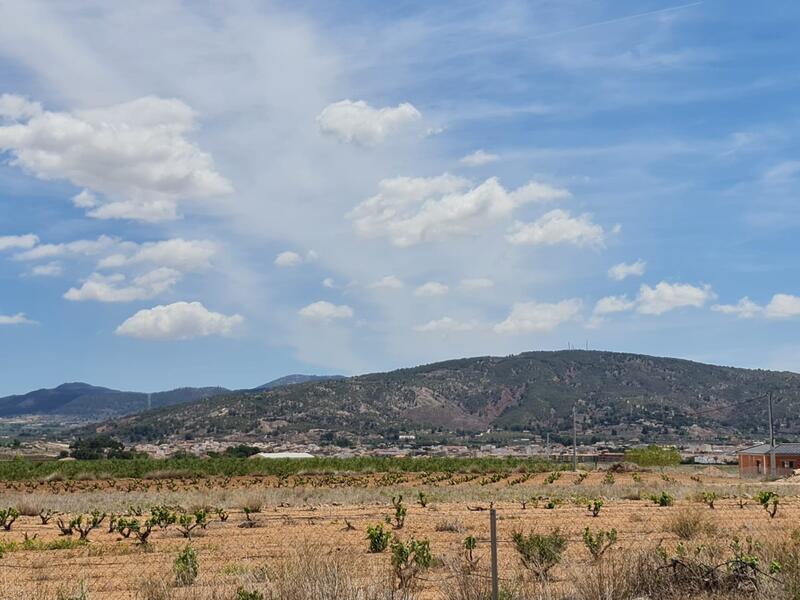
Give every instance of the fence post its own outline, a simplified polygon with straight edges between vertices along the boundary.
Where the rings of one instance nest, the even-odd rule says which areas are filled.
[[[491,554],[491,569],[492,591],[492,600],[499,600],[498,570],[497,553],[497,537],[496,514],[496,510],[493,506],[490,510],[490,532]]]

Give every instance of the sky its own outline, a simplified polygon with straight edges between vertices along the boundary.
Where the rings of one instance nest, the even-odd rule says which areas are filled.
[[[73,381],[144,391],[207,385],[250,388],[290,372],[360,374],[460,357],[579,347],[679,357],[724,365],[800,371],[800,105],[800,45],[796,33],[798,3],[616,1],[372,2],[365,0],[123,2],[7,0],[0,2],[0,396]]]

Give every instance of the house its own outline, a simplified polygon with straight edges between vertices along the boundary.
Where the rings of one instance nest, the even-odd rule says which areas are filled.
[[[739,476],[743,478],[756,478],[767,477],[771,475],[771,458],[773,451],[776,465],[775,473],[779,477],[794,475],[794,470],[800,468],[800,443],[787,443],[777,444],[774,449],[765,443],[738,451]]]

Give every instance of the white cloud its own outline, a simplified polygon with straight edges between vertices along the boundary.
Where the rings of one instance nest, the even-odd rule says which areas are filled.
[[[139,311],[122,323],[116,330],[115,334],[150,340],[182,340],[211,335],[230,335],[244,320],[242,316],[235,314],[230,316],[210,311],[199,302],[182,302],[165,305],[161,305]]]
[[[26,234],[22,235],[0,236],[0,251],[1,251],[13,248],[22,249],[28,249],[33,247],[37,244],[39,240],[38,236],[31,234]]]
[[[800,316],[800,296],[796,296],[787,294],[775,294],[768,305],[765,308],[765,315],[769,318],[784,318]]]
[[[27,318],[24,313],[18,313],[14,315],[0,315],[0,326],[7,325],[32,324],[36,322]]]
[[[63,274],[63,269],[61,264],[56,261],[54,261],[40,265],[36,265],[31,269],[29,273],[31,276],[44,277],[57,277]]]
[[[215,170],[212,159],[185,137],[195,126],[195,111],[179,100],[148,96],[110,107],[69,112],[38,112],[29,108],[17,117],[19,122],[0,127],[0,149],[12,153],[11,163],[42,179],[65,179],[80,187],[102,194],[88,212],[89,216],[101,219],[123,218],[152,222],[176,218],[178,201],[224,195],[232,191],[231,184]],[[82,192],[72,201],[89,205],[90,198]]]
[[[277,255],[274,261],[275,266],[284,267],[284,268],[297,266],[303,263],[303,257],[298,253],[291,251],[284,251]]]
[[[421,118],[420,112],[410,103],[403,103],[395,107],[375,108],[363,101],[343,100],[326,106],[317,117],[317,122],[321,131],[326,134],[331,135],[342,141],[367,146],[375,145],[382,142],[390,135]]]
[[[532,223],[515,223],[506,237],[509,242],[516,245],[553,245],[567,243],[582,246],[602,247],[604,244],[605,234],[601,226],[594,224],[588,214],[584,214],[576,218],[571,216],[569,212],[558,208],[547,213]]]
[[[436,297],[446,295],[449,290],[448,286],[439,282],[432,281],[424,284],[416,288],[413,294],[418,297]]]
[[[488,153],[481,149],[479,149],[474,152],[460,159],[460,162],[465,165],[470,167],[479,166],[495,162],[501,158],[496,154]]]
[[[460,284],[461,288],[467,290],[473,290],[486,289],[490,288],[494,286],[494,281],[490,279],[486,278],[470,278],[466,279],[461,279]]]
[[[318,254],[313,250],[309,250],[304,257],[298,253],[293,251],[285,251],[278,254],[274,260],[274,264],[279,267],[286,268],[298,266],[302,264],[316,261],[318,258]]]
[[[353,317],[353,312],[352,308],[346,305],[336,305],[326,301],[317,301],[302,308],[297,312],[301,317],[313,320],[329,321],[335,319],[348,319]]]
[[[147,263],[184,271],[201,271],[211,267],[211,260],[217,253],[219,249],[216,243],[206,240],[185,240],[181,238],[175,238],[156,242],[150,242],[139,244],[128,242],[121,245],[126,254],[118,253],[105,257],[98,262],[98,268],[119,268],[125,266]]]
[[[404,287],[403,281],[397,277],[393,275],[389,275],[384,277],[379,280],[374,282],[367,287],[377,289],[400,289]]]
[[[613,313],[622,312],[632,309],[635,305],[635,301],[628,300],[627,296],[623,295],[619,296],[610,296],[602,298],[598,300],[593,311],[593,314],[599,316]]]
[[[535,302],[521,303],[515,303],[508,317],[503,321],[494,326],[494,332],[501,334],[509,334],[516,335],[535,332],[547,332],[552,330],[562,323],[575,319],[579,314],[583,303],[578,299],[568,299],[555,303],[539,303]]]
[[[325,278],[322,282],[323,287],[331,289],[336,287],[335,281],[333,278],[327,277],[329,278]]]
[[[166,267],[162,267],[135,278],[130,285],[125,285],[126,277],[120,273],[106,276],[94,272],[79,288],[70,288],[63,296],[66,300],[75,301],[126,302],[149,299],[172,289],[182,276],[180,272]]]
[[[732,314],[742,318],[752,318],[762,313],[763,313],[764,308],[752,301],[747,297],[743,297],[736,305],[730,305],[716,304],[711,306],[711,310],[727,314]]]
[[[105,235],[101,235],[95,240],[77,240],[69,243],[51,244],[41,244],[23,252],[18,253],[14,255],[14,259],[28,261],[60,256],[79,255],[88,256],[102,253],[119,244],[119,240]]]
[[[0,118],[16,121],[20,120],[29,119],[42,113],[42,106],[37,102],[33,102],[19,95],[7,94],[2,94],[0,97]]]
[[[98,204],[97,198],[90,190],[84,189],[81,192],[72,197],[73,206],[80,208],[95,208]]]
[[[444,317],[437,320],[432,320],[425,324],[413,327],[415,331],[427,333],[448,333],[472,331],[478,327],[477,323],[473,321],[467,322],[461,322],[448,317]]]
[[[643,314],[658,315],[682,307],[702,307],[709,300],[716,297],[708,284],[700,287],[680,283],[672,284],[662,281],[653,288],[645,284],[641,286],[636,303],[638,312]]]
[[[617,281],[621,281],[629,277],[636,276],[640,276],[644,275],[646,268],[646,262],[640,259],[632,263],[619,263],[611,267],[608,272],[609,279],[610,278]]]
[[[386,238],[396,246],[405,247],[427,241],[468,234],[484,227],[487,221],[497,220],[510,216],[514,209],[526,203],[552,201],[569,197],[567,190],[533,182],[512,191],[506,190],[496,178],[490,178],[474,188],[469,180],[448,174],[427,178],[400,177],[381,180],[379,184],[379,193],[361,203],[348,213],[347,217],[352,220],[357,233],[367,238]]]

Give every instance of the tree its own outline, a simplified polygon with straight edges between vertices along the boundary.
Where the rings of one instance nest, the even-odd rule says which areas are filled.
[[[85,438],[78,438],[69,445],[71,457],[80,460],[119,459],[129,459],[134,458],[135,453],[125,449],[123,444],[117,440],[105,435],[98,435]]]

